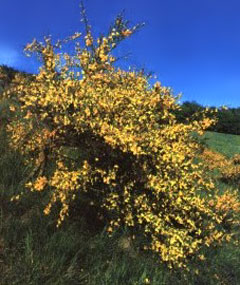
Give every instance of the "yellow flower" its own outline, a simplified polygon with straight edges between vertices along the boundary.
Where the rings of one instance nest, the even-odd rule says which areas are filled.
[[[111,56],[110,56],[109,60],[110,62],[114,62],[115,60],[115,58]]]
[[[133,32],[128,29],[122,31],[122,35],[126,37],[130,36],[132,33]]]
[[[144,280],[144,284],[150,284],[150,282],[149,278],[145,278]]]
[[[34,184],[34,189],[38,191],[42,191],[43,190],[47,183],[47,178],[44,176],[40,177],[39,177]]]
[[[204,259],[205,261],[205,256],[203,255],[199,255],[198,258],[203,261]]]
[[[24,118],[27,119],[31,118],[32,116],[32,114],[29,110]]]
[[[12,105],[9,107],[10,111],[14,112],[16,110],[15,106]]]
[[[93,39],[90,33],[88,33],[86,37],[85,35],[85,40],[86,46],[91,46],[93,43]]]

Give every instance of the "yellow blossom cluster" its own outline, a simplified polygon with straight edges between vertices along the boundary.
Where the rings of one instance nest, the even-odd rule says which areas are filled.
[[[240,225],[240,205],[239,196],[237,192],[238,191],[231,191],[229,190],[222,194],[217,195],[217,199],[209,201],[209,205],[213,208],[217,216],[217,219],[218,223],[224,226],[226,230],[226,234],[224,236],[223,233],[221,237],[224,241],[224,239],[228,241],[238,232],[238,229]]]
[[[203,152],[200,157],[204,160],[209,169],[214,170],[212,169],[220,168],[218,169],[222,168],[229,167],[230,163],[231,164],[230,160],[226,159],[227,158],[223,155],[208,148],[205,148]]]
[[[220,172],[220,179],[221,179],[226,182],[231,182],[235,183],[240,184],[240,157],[238,154],[233,157],[230,159],[228,159],[223,155],[219,153],[206,148],[203,152],[200,157],[202,158],[209,169],[218,169]]]
[[[142,248],[150,250],[159,255],[160,259],[170,266],[185,266],[189,257],[197,253],[204,246],[217,242],[224,234],[224,229],[219,226],[216,214],[208,202],[208,196],[213,192],[214,184],[205,174],[201,163],[197,164],[193,161],[200,145],[192,138],[192,132],[201,133],[214,122],[204,115],[202,121],[194,121],[188,124],[177,123],[173,111],[180,108],[170,88],[163,86],[158,82],[151,87],[145,74],[133,70],[125,71],[113,66],[114,58],[111,52],[119,42],[136,31],[136,27],[128,28],[122,18],[117,18],[109,34],[94,41],[90,31],[86,34],[85,41],[86,48],[76,44],[76,55],[66,57],[66,63],[57,71],[60,55],[55,53],[55,47],[49,38],[45,38],[45,44],[35,41],[25,48],[31,52],[36,52],[43,58],[43,65],[33,81],[27,82],[23,79],[16,78],[14,90],[6,95],[16,103],[18,111],[7,127],[12,139],[11,146],[21,152],[28,162],[32,163],[34,170],[27,185],[33,191],[48,191],[51,196],[49,203],[44,210],[44,214],[49,214],[53,205],[58,201],[62,204],[58,222],[58,227],[67,215],[72,201],[78,194],[90,195],[92,203],[100,206],[111,217],[108,227],[109,233],[124,225],[135,233],[145,235],[147,241]]]

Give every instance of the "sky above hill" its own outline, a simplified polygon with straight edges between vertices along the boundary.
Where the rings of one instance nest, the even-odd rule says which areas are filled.
[[[119,64],[123,67],[132,66],[138,68],[143,68],[147,71],[152,71],[163,85],[173,87],[174,94],[183,93],[181,101],[194,100],[204,105],[213,106],[226,105],[232,107],[240,106],[240,0],[234,0],[147,0],[123,0],[119,1],[113,0],[84,0],[85,5],[89,19],[95,35],[107,31],[109,26],[118,13],[125,9],[125,16],[132,25],[142,22],[146,23],[144,28],[121,44],[116,52],[119,57],[131,53],[127,60],[122,60]],[[53,39],[62,39],[78,31],[83,31],[80,14],[79,1],[75,0],[2,0],[0,12],[0,64],[5,64],[27,72],[37,73],[39,64],[36,58],[29,58],[24,55],[23,50],[24,46],[35,38],[41,41],[45,35],[51,34]]]

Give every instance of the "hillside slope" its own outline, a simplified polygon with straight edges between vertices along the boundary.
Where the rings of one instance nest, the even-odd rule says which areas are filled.
[[[205,139],[207,144],[209,148],[222,154],[229,158],[233,157],[236,154],[240,154],[240,136],[238,135],[234,135],[221,133],[211,132],[207,131],[203,137]]]

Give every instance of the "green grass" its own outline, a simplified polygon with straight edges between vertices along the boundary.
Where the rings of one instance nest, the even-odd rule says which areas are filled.
[[[236,135],[227,134],[212,132],[206,132],[206,134],[202,137],[207,140],[206,141],[210,149],[214,150],[223,154],[227,157],[230,158],[235,154],[239,154],[240,152],[240,136]]]
[[[85,208],[72,220],[70,220],[57,230],[55,226],[56,214],[47,217],[42,214],[43,206],[42,199],[35,193],[27,193],[24,199],[13,203],[10,202],[10,196],[24,190],[21,186],[21,181],[25,177],[27,169],[23,164],[19,155],[9,150],[6,140],[6,134],[1,130],[0,135],[0,247],[0,285],[25,284],[41,285],[46,284],[56,284],[124,285],[143,284],[147,277],[152,285],[167,284],[184,284],[189,285],[194,284],[239,284],[240,276],[240,248],[235,248],[231,244],[218,248],[206,250],[206,262],[192,261],[189,273],[183,270],[171,271],[161,264],[152,256],[148,254],[138,253],[136,249],[134,256],[129,250],[125,250],[119,246],[120,238],[127,235],[127,231],[123,229],[112,237],[108,238],[104,227],[91,228],[83,215]],[[206,137],[210,147],[230,157],[236,153],[240,153],[240,137],[207,132]],[[218,186],[224,189],[228,186],[220,182]],[[200,274],[195,274],[197,269]]]

